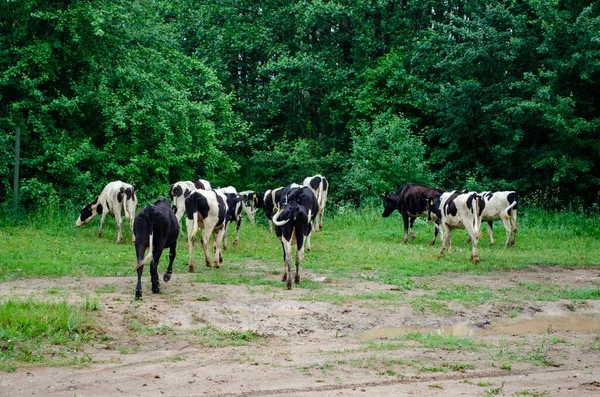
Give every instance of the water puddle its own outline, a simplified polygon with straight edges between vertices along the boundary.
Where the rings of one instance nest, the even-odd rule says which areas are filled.
[[[434,334],[446,336],[452,335],[457,336],[490,336],[506,334],[513,335],[521,335],[531,333],[539,334],[556,331],[600,331],[600,317],[596,317],[574,314],[562,314],[560,315],[537,315],[530,319],[526,320],[512,319],[495,322],[483,329],[477,328],[471,328],[467,322],[462,322],[447,326],[442,326],[437,328],[433,327],[408,326],[406,327],[387,327],[366,331],[356,334],[359,339],[367,340],[380,339],[389,339],[416,332],[424,334]]]

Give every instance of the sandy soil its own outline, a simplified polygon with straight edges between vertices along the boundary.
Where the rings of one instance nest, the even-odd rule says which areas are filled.
[[[68,278],[25,280],[0,284],[0,296],[28,295],[65,298],[79,303],[88,295],[98,299],[98,337],[81,352],[92,357],[92,363],[80,366],[46,367],[25,367],[11,373],[0,372],[0,396],[7,396],[296,396],[452,396],[457,395],[600,396],[600,301],[592,300],[575,304],[570,301],[521,301],[517,318],[514,304],[487,304],[466,308],[454,305],[452,315],[415,313],[408,301],[419,294],[431,294],[443,287],[456,283],[487,287],[495,291],[522,281],[530,283],[549,283],[572,288],[600,288],[600,269],[569,269],[534,265],[529,271],[498,272],[485,275],[447,275],[426,279],[413,278],[416,287],[408,291],[395,291],[393,287],[359,278],[340,282],[325,282],[319,294],[353,295],[386,292],[402,295],[401,299],[355,299],[343,304],[319,302],[308,298],[316,291],[298,288],[290,291],[274,288],[201,284],[193,282],[194,275],[176,273],[169,284],[161,283],[162,294],[151,294],[147,274],[144,281],[144,301],[133,301],[135,277],[107,278]],[[452,349],[446,344],[428,347],[410,340],[400,342],[392,338],[414,331],[463,337],[476,343],[476,348]],[[207,328],[223,331],[253,331],[260,337],[239,346],[209,344],[199,332]],[[304,271],[304,279],[317,277]]]

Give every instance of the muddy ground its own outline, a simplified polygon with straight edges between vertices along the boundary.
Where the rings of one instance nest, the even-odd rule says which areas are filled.
[[[85,296],[97,298],[97,337],[78,354],[86,354],[92,363],[77,366],[23,367],[11,373],[0,372],[0,396],[315,396],[479,396],[500,395],[533,396],[600,396],[600,301],[573,302],[569,300],[479,304],[471,308],[450,302],[451,314],[414,311],[412,298],[452,285],[484,286],[495,292],[520,282],[550,284],[577,289],[600,287],[600,269],[570,269],[546,266],[532,266],[528,271],[505,271],[482,275],[447,274],[427,279],[414,278],[414,288],[404,291],[362,278],[328,282],[327,278],[318,292],[322,296],[364,296],[332,303],[333,299],[308,299],[316,291],[300,288],[288,292],[282,288],[199,284],[191,274],[175,274],[170,284],[161,284],[162,294],[150,294],[147,274],[144,281],[144,301],[133,301],[135,277],[103,278],[68,278],[25,280],[0,284],[0,296],[62,297],[80,303]],[[218,333],[253,331],[257,337],[240,345],[209,340],[202,330]],[[445,338],[438,345],[402,337],[415,330],[424,335],[455,335],[462,346],[457,347]],[[381,299],[382,293],[397,294],[399,299]],[[302,272],[303,278],[321,280],[318,275]]]

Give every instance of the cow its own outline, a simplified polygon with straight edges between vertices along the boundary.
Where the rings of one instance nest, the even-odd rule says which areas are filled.
[[[255,191],[247,190],[248,191],[243,191],[239,193],[242,200],[241,202],[243,211],[247,216],[250,221],[254,226],[255,222],[255,214],[258,209],[257,205],[258,201],[257,193]]]
[[[164,249],[169,248],[169,264],[166,272],[163,276],[163,280],[167,282],[170,280],[172,272],[172,266],[176,256],[176,246],[179,233],[179,226],[171,207],[166,197],[163,197],[153,204],[147,206],[141,210],[135,218],[134,234],[135,238],[135,248],[137,260],[137,265],[136,269],[138,277],[135,294],[136,299],[142,298],[142,290],[141,279],[143,271],[143,267],[146,263],[151,262],[150,269],[152,288],[153,293],[160,293],[158,274],[157,268],[161,256]],[[148,248],[148,255],[143,256]]]
[[[316,217],[315,222],[315,231],[323,231],[323,216],[328,194],[328,189],[329,185],[327,179],[321,175],[316,175],[314,176],[305,178],[302,185],[309,187],[313,192],[317,198],[317,202],[319,206],[319,212]]]
[[[506,238],[505,247],[507,248],[515,246],[516,235],[518,228],[517,216],[518,202],[518,194],[514,191],[487,191],[480,194],[485,204],[481,217],[482,222],[487,222],[487,228],[491,245],[496,244],[493,238],[492,225],[493,221],[501,220],[506,230]]]
[[[481,196],[475,192],[459,191],[444,192],[438,199],[431,200],[430,210],[441,220],[442,232],[442,240],[440,256],[444,254],[447,245],[449,254],[451,254],[452,243],[451,234],[452,230],[456,228],[465,229],[469,235],[472,245],[472,253],[471,258],[475,264],[479,264],[478,247],[479,232],[481,225],[481,216],[486,204]]]
[[[200,189],[191,193],[185,200],[186,222],[188,241],[189,258],[188,267],[189,272],[194,272],[193,247],[193,239],[199,228],[203,228],[201,240],[204,253],[206,266],[218,268],[223,261],[221,246],[224,237],[228,208],[225,195],[214,190],[204,190]],[[208,244],[211,235],[214,235],[215,245],[215,256],[213,265],[211,261]]]
[[[292,290],[292,283],[291,266],[292,244],[296,243],[297,250],[295,263],[296,267],[294,281],[297,285],[300,281],[299,267],[304,256],[304,244],[306,239],[306,244],[307,250],[310,250],[310,236],[312,228],[312,224],[319,210],[317,199],[312,190],[305,186],[295,184],[291,184],[284,188],[282,192],[279,210],[275,214],[272,219],[275,226],[275,231],[282,244],[284,256],[284,268],[282,280],[287,282],[287,289]]]
[[[430,200],[438,199],[442,194],[443,190],[415,184],[405,184],[394,194],[385,193],[383,202],[384,208],[383,217],[387,217],[396,210],[402,215],[404,226],[404,232],[403,243],[407,243],[409,231],[412,240],[416,239],[413,229],[414,220],[418,217],[428,217],[428,204]],[[436,238],[439,232],[440,222],[433,214],[434,228],[434,236],[429,245],[435,245]]]
[[[183,231],[181,218],[185,211],[185,200],[189,195],[189,194],[198,189],[209,190],[211,189],[211,185],[207,180],[198,179],[200,180],[188,181],[180,181],[171,185],[169,191],[169,196],[173,205],[172,208],[178,222],[181,236],[183,236]]]
[[[92,202],[86,205],[81,211],[80,215],[76,221],[75,226],[79,227],[90,222],[95,217],[99,214],[101,215],[100,226],[98,232],[98,237],[102,236],[102,229],[106,218],[109,214],[115,217],[117,225],[118,233],[116,243],[119,244],[122,242],[122,215],[129,220],[132,233],[132,242],[135,242],[135,235],[133,234],[134,220],[137,203],[135,191],[132,185],[119,181],[115,181],[106,185],[99,196]]]
[[[255,193],[256,195],[256,203],[255,201],[256,208],[262,208],[265,212],[267,218],[269,222],[269,233],[273,233],[273,225],[272,218],[279,208],[279,203],[281,198],[281,194],[284,188],[280,186],[279,188],[268,190],[264,192],[259,192]]]
[[[236,236],[233,243],[236,246],[239,242],[239,236],[242,220],[241,216],[242,212],[242,197],[238,194],[236,189],[232,185],[225,188],[216,189],[225,195],[228,208],[223,243],[223,248],[228,249],[228,228],[230,223],[236,222]]]

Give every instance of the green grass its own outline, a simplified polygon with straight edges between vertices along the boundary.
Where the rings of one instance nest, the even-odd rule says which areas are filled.
[[[19,364],[26,363],[46,364],[51,363],[65,364],[82,363],[91,361],[90,357],[80,353],[81,345],[94,337],[93,324],[93,318],[87,311],[94,310],[88,300],[81,306],[75,306],[62,302],[58,303],[29,300],[10,299],[0,303],[0,369],[7,371],[14,370]]]
[[[439,259],[439,238],[436,247],[427,246],[433,229],[422,220],[415,221],[416,241],[401,244],[403,234],[401,217],[396,213],[388,218],[382,218],[380,208],[368,208],[339,215],[329,213],[325,220],[325,231],[312,236],[313,251],[306,253],[302,266],[316,275],[338,280],[350,277],[361,277],[394,285],[400,291],[414,288],[409,277],[435,275],[447,272],[470,272],[481,273],[496,269],[521,269],[533,264],[543,264],[563,266],[588,266],[600,264],[600,217],[571,213],[548,214],[535,209],[521,210],[519,217],[520,228],[515,249],[504,249],[501,242],[505,233],[500,223],[495,223],[495,233],[498,246],[491,247],[484,231],[480,240],[480,263],[477,267],[469,260],[470,250],[466,243],[466,232],[458,230],[453,233],[454,252]],[[99,220],[95,219],[89,224],[76,229],[74,223],[78,213],[74,211],[36,216],[19,223],[0,223],[0,265],[4,271],[0,272],[0,281],[44,276],[133,276],[135,257],[129,227],[124,227],[124,243],[116,246],[116,226],[113,218],[107,218],[102,238],[96,236]],[[197,281],[207,283],[262,285],[285,287],[279,279],[283,266],[281,246],[275,235],[268,233],[266,222],[259,213],[259,223],[254,226],[247,221],[243,224],[239,246],[233,246],[231,237],[229,249],[224,252],[225,263],[221,269],[205,268],[199,240],[195,246]],[[174,269],[175,273],[187,271],[188,252],[185,240],[180,238]],[[561,295],[576,299],[588,299],[600,297],[600,289],[586,291],[562,291]],[[167,255],[162,255],[160,271],[166,269]],[[301,280],[309,288],[318,288],[319,283],[312,284],[307,280]]]

